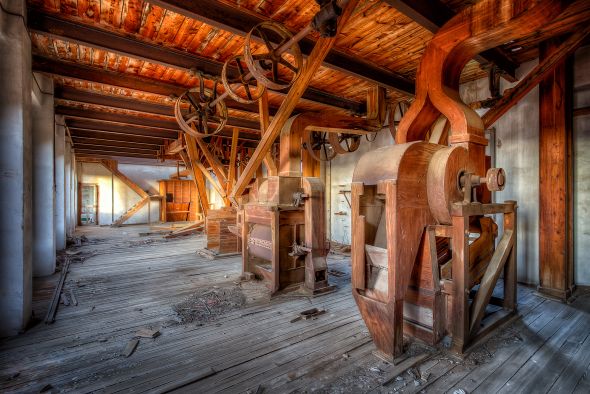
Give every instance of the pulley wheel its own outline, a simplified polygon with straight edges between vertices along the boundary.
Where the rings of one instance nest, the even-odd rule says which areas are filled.
[[[177,122],[181,130],[194,137],[201,138],[213,135],[217,133],[223,129],[227,121],[228,117],[227,107],[223,101],[218,101],[214,107],[210,107],[210,103],[214,100],[213,90],[209,89],[192,88],[181,95],[176,101],[174,109],[174,114]],[[189,113],[183,113],[181,106],[184,102],[188,102],[189,106]],[[211,126],[216,123],[216,127]]]
[[[350,134],[340,133],[329,133],[328,139],[335,152],[339,154],[343,154],[350,153],[355,151],[359,148],[361,140],[361,135]]]
[[[258,83],[256,79],[251,75],[247,78],[249,73],[247,64],[244,61],[243,56],[240,55],[236,55],[229,58],[224,64],[221,75],[222,82],[225,89],[231,98],[240,103],[251,104],[259,100],[259,99],[267,88],[263,85]],[[236,67],[239,76],[233,79],[229,79],[228,74],[230,67]]]
[[[314,131],[310,131],[305,134],[304,142],[303,144],[305,148],[308,152],[315,160],[320,161],[329,161],[333,159],[337,154],[337,153],[333,146],[330,142],[328,137],[329,133],[328,132]]]
[[[299,76],[303,65],[303,58],[298,44],[294,41],[287,51],[281,54],[277,54],[277,49],[294,37],[287,28],[280,24],[273,22],[262,22],[254,27],[246,36],[244,47],[244,59],[250,72],[258,82],[268,88],[275,90],[281,90],[290,87]],[[252,40],[253,36],[260,37],[263,41],[262,46],[256,55],[252,46]]]

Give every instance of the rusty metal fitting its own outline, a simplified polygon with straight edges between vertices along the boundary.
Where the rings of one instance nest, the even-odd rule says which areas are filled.
[[[506,180],[506,176],[505,172],[503,168],[489,168],[486,174],[485,182],[487,187],[491,191],[500,191],[504,189]]]

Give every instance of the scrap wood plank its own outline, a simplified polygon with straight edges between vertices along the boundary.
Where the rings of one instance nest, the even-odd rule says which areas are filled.
[[[121,354],[126,357],[127,357],[131,356],[137,347],[139,342],[139,340],[137,339],[131,339],[127,344],[125,348]]]
[[[70,263],[70,259],[66,254],[65,262],[62,269],[58,283],[55,289],[53,294],[51,303],[46,316],[45,321],[46,324],[52,324],[55,320],[55,316],[59,302],[66,276],[69,269]]]
[[[164,238],[168,239],[191,234],[195,233],[204,229],[204,222],[205,221],[201,220],[194,223],[189,224],[164,236]]]
[[[266,131],[239,178],[231,194],[233,200],[242,195],[253,176],[279,135],[283,127],[298,103],[307,87],[326,56],[335,44],[337,36],[328,38],[320,38],[316,43],[310,55],[304,64],[303,69],[299,77],[291,87],[287,95]],[[338,27],[337,31],[340,32],[352,14],[359,0],[349,0],[343,10],[338,22]]]

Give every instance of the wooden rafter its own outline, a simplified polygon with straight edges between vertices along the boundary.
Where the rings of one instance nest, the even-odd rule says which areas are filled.
[[[199,20],[232,33],[244,36],[256,25],[268,19],[258,14],[234,7],[215,0],[200,0],[196,2],[189,0],[153,0],[151,3],[185,16]],[[412,82],[392,72],[360,59],[354,56],[348,55],[332,48],[324,57],[325,65],[330,68],[334,69],[390,89],[394,89],[406,93],[413,93],[414,87]],[[316,43],[312,39],[305,38],[299,43],[303,54],[311,56]]]
[[[548,56],[540,61],[540,63],[534,68],[514,87],[505,91],[502,98],[482,117],[485,128],[489,128],[495,122],[538,84],[545,77],[564,59],[569,55],[573,53],[590,34],[590,26],[586,25],[577,30],[569,37],[553,52]]]
[[[454,11],[439,0],[383,0],[389,5],[410,18],[420,25],[433,33],[435,33],[447,22],[455,15]],[[512,82],[516,81],[515,72],[518,65],[500,50],[495,48],[483,52],[475,58],[481,63],[485,63],[489,62],[493,63],[503,71],[506,78]]]
[[[61,40],[77,43],[94,48],[101,49],[133,58],[144,60],[154,64],[158,64],[187,71],[192,69],[196,69],[204,73],[215,76],[220,76],[223,67],[223,63],[200,56],[138,40],[129,36],[124,36],[86,25],[82,25],[60,17],[33,11],[28,18],[29,29]],[[309,87],[302,98],[313,102],[343,109],[356,113],[361,113],[364,109],[360,103],[330,94],[320,90]],[[235,77],[239,75],[237,69],[231,68],[230,77]],[[280,91],[275,94],[282,94]]]

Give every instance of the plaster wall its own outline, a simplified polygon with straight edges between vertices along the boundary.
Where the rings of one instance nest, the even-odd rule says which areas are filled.
[[[590,115],[575,116],[573,120],[574,186],[574,282],[579,285],[590,285],[590,261],[587,256],[590,249],[590,129]],[[582,108],[590,106],[590,45],[576,51],[574,62],[574,91],[573,108]]]
[[[111,172],[98,163],[88,163],[82,162],[77,165],[78,170],[79,182],[87,184],[97,184],[99,197],[98,220],[98,225],[110,225],[134,205],[140,201],[141,197],[116,177],[112,176]],[[151,195],[158,195],[158,180],[167,178],[176,171],[174,167],[120,164],[119,170]],[[158,200],[154,199],[147,205],[143,207],[124,224],[142,224],[159,220],[160,206]]]

